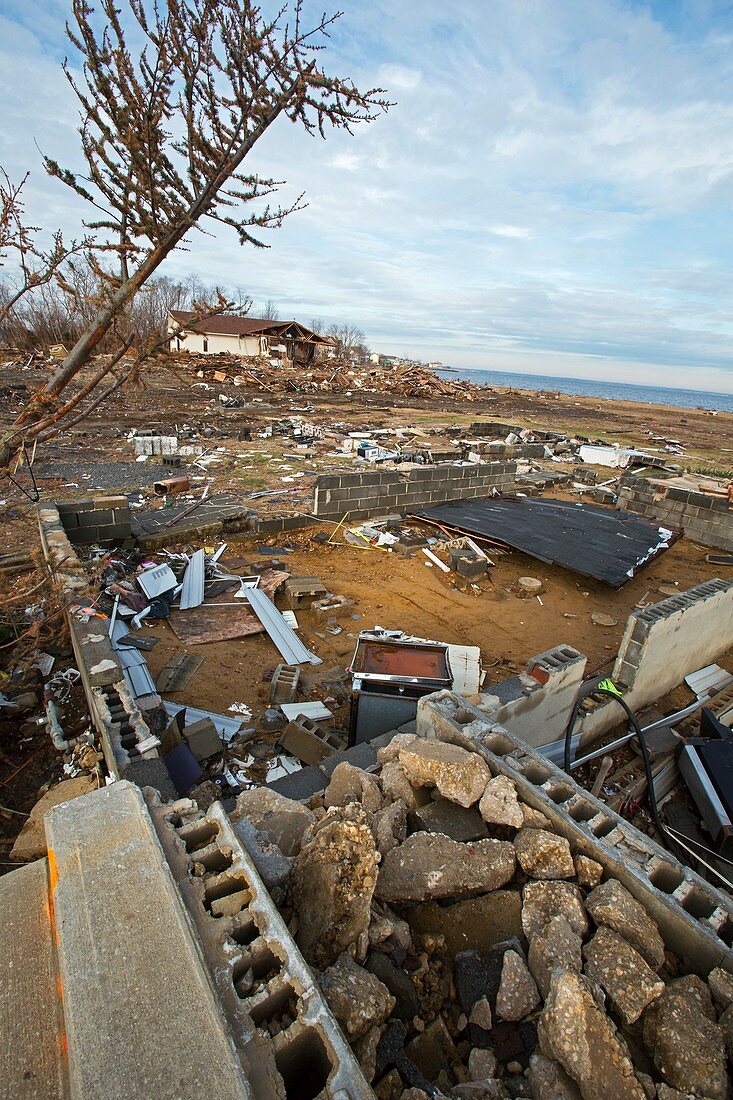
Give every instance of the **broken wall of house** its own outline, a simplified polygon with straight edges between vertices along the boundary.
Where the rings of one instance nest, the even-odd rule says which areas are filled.
[[[511,491],[515,484],[516,462],[491,462],[466,465],[440,465],[419,467],[402,472],[398,470],[378,470],[352,474],[321,476],[315,483],[314,513],[318,516],[339,517],[348,512],[354,518],[365,518],[372,515],[413,509],[417,506],[441,503],[449,500],[486,496],[494,489],[504,492]]]
[[[733,580],[713,579],[649,607],[636,609],[628,619],[612,675],[629,706],[636,711],[660,698],[680,684],[687,675],[709,664],[733,645]],[[587,743],[613,727],[619,720],[619,708],[609,701],[596,707],[579,725],[583,742]]]
[[[733,551],[733,509],[725,498],[655,482],[639,477],[625,477],[619,491],[617,505],[619,509],[643,515],[674,527],[682,527],[687,537],[703,545],[727,551]]]

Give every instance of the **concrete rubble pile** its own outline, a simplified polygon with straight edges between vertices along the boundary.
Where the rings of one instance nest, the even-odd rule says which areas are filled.
[[[236,831],[262,866],[276,874],[275,899],[379,1100],[417,1100],[428,1095],[491,1100],[523,1096],[543,1100],[664,1100],[693,1096],[724,1100],[730,1094],[727,1058],[733,1054],[733,976],[717,968],[704,979],[692,971],[695,960],[681,959],[666,949],[658,928],[641,904],[595,860],[571,850],[568,840],[554,833],[547,817],[521,800],[511,779],[492,774],[483,756],[459,746],[399,733],[377,753],[377,771],[368,773],[344,761],[333,770],[326,789],[303,805],[266,788],[242,793],[231,816]]]

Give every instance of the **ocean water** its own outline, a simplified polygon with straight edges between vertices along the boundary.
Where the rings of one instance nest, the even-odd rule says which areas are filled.
[[[692,390],[638,385],[623,383],[495,371],[458,368],[456,372],[440,370],[435,372],[446,379],[455,378],[481,385],[537,391],[549,391],[578,396],[585,396],[663,405],[710,409],[729,412],[733,412],[733,394],[716,393]]]

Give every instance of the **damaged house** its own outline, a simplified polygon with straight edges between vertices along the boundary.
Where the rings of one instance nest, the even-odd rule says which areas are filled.
[[[213,355],[224,353],[245,358],[259,357],[279,360],[289,363],[297,362],[308,363],[315,359],[319,350],[332,348],[335,343],[331,338],[320,335],[295,321],[276,321],[245,316],[219,315],[195,322],[196,315],[193,311],[171,310],[168,319],[168,332],[172,334],[170,351],[186,351],[198,354]]]

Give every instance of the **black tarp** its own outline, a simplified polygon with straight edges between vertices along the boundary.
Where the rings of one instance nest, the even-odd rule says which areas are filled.
[[[640,568],[669,547],[680,535],[636,515],[598,506],[552,499],[508,498],[474,498],[455,501],[411,513],[463,534],[484,537],[504,546],[523,552],[543,562],[557,564],[579,574],[597,579],[617,589],[630,580]]]

